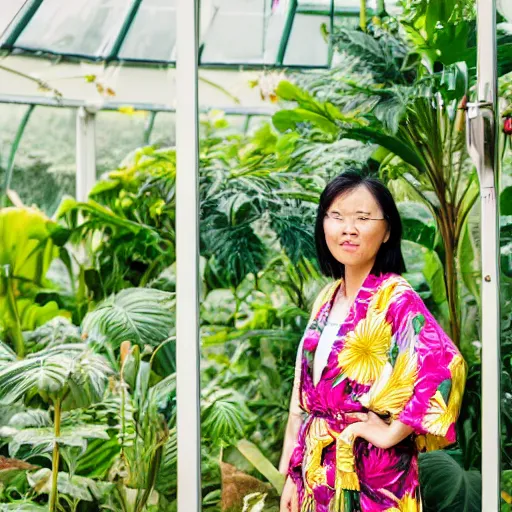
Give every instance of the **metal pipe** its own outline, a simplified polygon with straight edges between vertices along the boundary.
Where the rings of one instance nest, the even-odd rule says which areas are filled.
[[[11,49],[15,46],[17,40],[23,31],[34,16],[44,0],[30,0],[24,4],[17,15],[9,25],[2,35],[0,33],[0,48]]]
[[[334,27],[335,5],[334,0],[331,0],[330,6],[329,21],[328,57],[328,67],[331,69],[334,52],[333,40],[334,34]]]
[[[147,120],[146,120],[143,139],[143,144],[145,145],[149,145],[150,143],[151,135],[153,130],[156,117],[157,113],[156,111],[151,111],[153,112],[150,112]]]
[[[104,59],[108,62],[119,58],[118,54],[133,23],[142,2],[142,0],[133,0],[132,4],[127,15],[115,40],[109,53]]]
[[[140,111],[175,113],[177,108],[162,104],[158,104],[134,102],[128,103],[124,102],[108,101],[96,103],[86,101],[63,98],[56,98],[40,96],[21,96],[16,95],[0,94],[0,104],[36,105],[50,107],[73,108],[93,108],[97,111],[117,111],[121,108],[128,106]],[[235,106],[212,106],[210,107],[200,107],[199,112],[207,112],[211,110],[220,110],[229,115],[240,115],[271,116],[277,111],[277,107],[267,106],[255,106],[251,107]]]
[[[200,69],[213,70],[246,71],[279,68],[293,69],[298,71],[303,70],[326,69],[328,66],[320,65],[302,65],[292,64],[288,65],[262,62],[258,63],[236,62],[204,62],[201,60],[200,65]],[[84,61],[96,63],[100,63],[105,62],[103,58],[86,54],[74,53],[65,53],[52,50],[16,45],[14,49],[16,52],[16,56],[27,56],[49,60],[52,56],[55,62],[64,62],[79,63]],[[133,67],[149,68],[152,69],[169,68],[171,69],[175,67],[175,61],[171,60],[158,60],[131,58],[127,57],[122,59],[116,59],[110,62],[119,63]],[[347,12],[347,16],[355,17],[359,15],[359,10],[354,15]],[[6,49],[11,50],[0,44],[0,50]]]
[[[199,147],[198,124],[198,0],[177,0],[177,67],[176,86],[177,90],[176,133],[176,156],[177,162],[176,185],[176,326],[177,435],[178,471],[177,491],[179,512],[199,512],[201,508],[200,412],[200,356],[199,333]]]
[[[85,107],[81,107],[77,110],[76,139],[76,196],[78,201],[87,201],[89,193],[96,182],[95,120],[95,113],[88,111]]]
[[[29,105],[20,123],[11,148],[7,165],[3,192],[0,204],[0,206],[5,206],[4,202],[5,198],[4,194],[7,194],[10,188],[11,184],[14,167],[14,164],[17,151],[26,127],[35,107],[34,105]]]
[[[289,0],[289,4],[287,16],[280,43],[277,55],[276,62],[276,66],[283,67],[287,49],[292,30],[296,12],[298,5],[298,0]]]
[[[478,52],[477,71],[477,95],[476,102],[468,104],[467,123],[468,150],[477,169],[480,182],[481,216],[482,292],[482,309],[481,313],[482,325],[482,455],[482,510],[486,512],[498,512],[500,508],[500,397],[500,377],[501,371],[500,350],[499,239],[499,215],[497,198],[499,167],[497,144],[498,140],[497,123],[497,55],[496,30],[496,0],[477,0],[477,48]]]

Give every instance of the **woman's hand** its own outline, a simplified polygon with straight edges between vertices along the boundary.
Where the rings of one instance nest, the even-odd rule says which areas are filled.
[[[413,432],[413,429],[397,420],[392,421],[390,424],[371,411],[367,414],[361,413],[355,413],[351,416],[360,420],[359,422],[351,424],[344,431],[342,435],[348,439],[360,437],[379,448],[388,449],[394,446],[407,437]]]
[[[281,496],[279,512],[298,512],[298,495],[297,488],[290,476],[288,476],[285,483]]]

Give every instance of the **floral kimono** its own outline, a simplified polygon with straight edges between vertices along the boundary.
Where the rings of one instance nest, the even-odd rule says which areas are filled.
[[[313,360],[317,346],[338,289],[344,286],[342,278],[335,282],[320,294],[304,336],[299,388],[300,406],[306,414],[290,462],[289,473],[298,487],[300,512],[420,512],[421,506],[418,478],[418,452],[447,446],[455,441],[455,425],[462,399],[467,366],[457,349],[429,312],[421,299],[403,277],[389,273],[380,276],[368,275],[335,339],[326,365],[316,386],[313,381]],[[414,429],[411,435],[390,449],[380,449],[360,438],[354,440],[343,434],[345,428],[357,419],[347,417],[347,413],[372,411],[389,421],[396,419]]]

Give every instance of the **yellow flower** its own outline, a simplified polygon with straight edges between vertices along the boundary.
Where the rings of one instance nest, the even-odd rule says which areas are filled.
[[[395,290],[399,283],[397,279],[392,278],[378,291],[371,303],[370,308],[378,313],[385,313],[391,302],[391,298]]]
[[[406,494],[401,500],[397,502],[397,506],[386,510],[386,512],[421,512],[421,506],[419,502],[410,494]]]
[[[361,384],[369,384],[374,382],[378,377],[387,360],[387,355],[390,347],[391,339],[391,326],[386,320],[384,316],[368,311],[366,318],[358,323],[354,331],[347,334],[344,347],[340,352],[338,356],[338,363],[347,377]]]
[[[418,371],[417,364],[417,354],[407,351],[399,354],[392,372],[390,376],[383,382],[375,383],[370,390],[368,408],[373,411],[379,413],[385,413],[389,412],[393,417],[397,416],[411,397],[413,393]]]

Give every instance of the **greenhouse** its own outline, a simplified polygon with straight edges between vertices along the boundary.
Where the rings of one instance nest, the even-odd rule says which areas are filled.
[[[512,7],[506,0],[1,0],[0,27],[0,511],[247,512],[396,512],[512,512]],[[410,347],[408,367],[399,329],[386,336],[388,361],[350,372],[346,349],[328,354],[320,379],[329,378],[331,359],[345,369],[332,377],[328,389],[348,389],[368,421],[380,421],[380,433],[405,419],[405,409],[430,386],[421,427],[410,427],[399,440],[414,440],[410,472],[417,471],[416,498],[370,479],[371,459],[343,459],[345,438],[330,422],[314,444],[307,435],[312,426],[305,388],[300,390],[305,450],[295,478],[287,449],[297,378],[302,387],[317,363],[307,341],[337,298],[317,302],[336,276],[327,277],[318,239],[319,219],[327,189],[338,175],[377,179],[389,190],[399,212],[401,234],[397,243],[405,267],[400,277],[425,309],[404,331],[416,341],[435,324],[456,354],[444,374],[443,360],[436,358],[427,377],[422,377],[422,357]],[[383,383],[386,370],[397,389],[406,376],[416,379],[406,399]],[[402,405],[379,409],[373,387]],[[325,211],[324,222],[347,227],[349,221]],[[370,358],[378,348],[369,346],[349,357]],[[386,210],[366,220],[392,224]],[[345,340],[365,339],[355,326]],[[366,451],[381,448],[363,435]],[[358,308],[350,303],[342,328]],[[460,354],[460,387],[453,367]],[[352,301],[360,302],[366,279]],[[359,216],[349,227],[362,231]],[[286,502],[290,488],[299,501]],[[392,470],[405,465],[404,453]],[[378,311],[390,295],[375,302]]]

